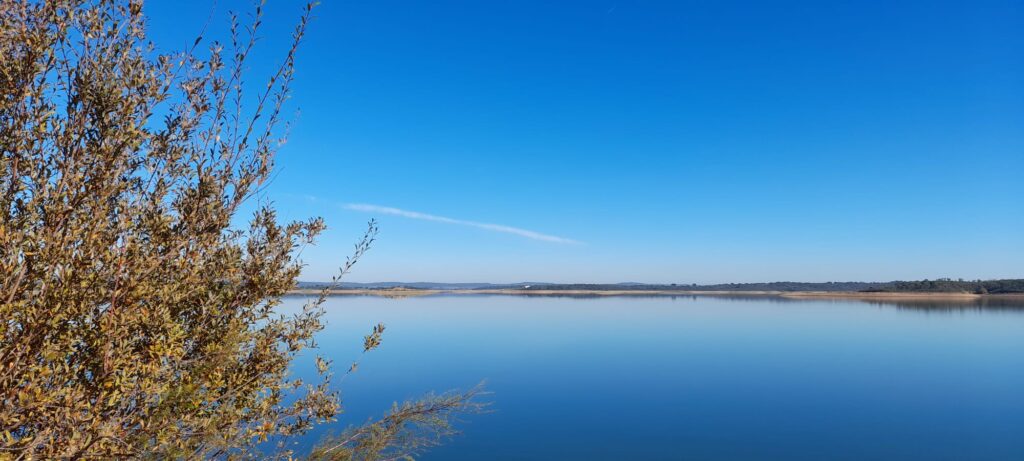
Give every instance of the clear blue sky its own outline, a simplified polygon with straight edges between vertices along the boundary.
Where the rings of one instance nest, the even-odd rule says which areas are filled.
[[[267,193],[285,219],[322,215],[330,227],[317,247],[304,252],[306,281],[328,279],[371,217],[380,219],[381,239],[352,274],[351,281],[448,281],[675,282],[880,280],[949,277],[1024,277],[1024,5],[1019,1],[826,2],[632,1],[331,1],[321,4],[301,52],[291,110],[302,110],[278,159],[279,173]],[[148,1],[152,39],[167,50],[189,44],[210,16],[210,2],[174,2]],[[299,12],[298,2],[278,0],[269,3],[263,43],[248,79],[258,84],[280,51]],[[247,2],[221,0],[214,9],[210,30],[225,30],[227,9],[247,11]]]

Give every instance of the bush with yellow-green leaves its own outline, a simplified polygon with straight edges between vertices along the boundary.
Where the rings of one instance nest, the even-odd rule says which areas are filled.
[[[328,361],[318,358],[319,380],[305,383],[288,375],[290,361],[315,344],[326,291],[294,315],[281,315],[275,310],[302,270],[296,254],[325,228],[321,219],[281,224],[259,194],[269,177],[285,128],[280,116],[293,78],[296,53],[310,20],[313,4],[303,10],[282,63],[256,94],[243,94],[243,70],[263,18],[259,5],[246,26],[231,15],[229,44],[205,44],[200,37],[190,49],[162,55],[146,42],[144,9],[139,1],[101,0],[0,0],[0,459],[166,459],[291,457],[287,442],[318,423],[332,421],[341,410]],[[473,391],[398,405],[382,418],[325,441],[311,456],[321,459],[395,459],[410,456],[450,434],[449,417],[457,412],[478,409]],[[339,273],[339,277],[366,251],[377,232],[373,223]],[[231,227],[242,204],[258,202],[246,228]],[[367,350],[379,344],[382,326],[366,337]]]

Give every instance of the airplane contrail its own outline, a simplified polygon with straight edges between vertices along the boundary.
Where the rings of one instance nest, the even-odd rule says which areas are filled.
[[[485,223],[451,218],[395,208],[366,204],[344,204],[344,208],[349,210],[398,216],[414,219],[459,225],[473,227],[486,230],[511,234],[535,240],[565,244],[581,244],[582,242],[575,240],[541,233],[529,230],[504,225]]]

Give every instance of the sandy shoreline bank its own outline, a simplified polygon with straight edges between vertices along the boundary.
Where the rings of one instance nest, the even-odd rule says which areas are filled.
[[[779,297],[797,299],[830,299],[889,300],[942,300],[1019,299],[1024,301],[1024,293],[1004,294],[942,293],[910,292],[793,292],[771,291],[697,291],[675,290],[533,290],[511,289],[451,290],[395,288],[391,289],[339,289],[330,291],[330,296],[377,296],[394,298],[442,295],[496,295],[519,296],[582,296],[605,297],[650,296],[692,296],[769,297]],[[289,292],[290,295],[318,295],[320,290],[298,289]]]

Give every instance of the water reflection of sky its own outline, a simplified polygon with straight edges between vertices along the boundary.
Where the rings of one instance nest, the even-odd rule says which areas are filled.
[[[387,323],[384,345],[364,358],[359,371],[342,385],[347,410],[336,429],[381,413],[392,401],[415,397],[427,391],[469,387],[486,378],[494,413],[469,417],[462,436],[423,459],[976,459],[1024,459],[1024,354],[1024,307],[1012,304],[872,303],[851,301],[700,297],[529,298],[505,296],[442,296],[417,298],[333,297],[327,302],[327,328],[318,338],[323,354],[334,358],[340,370],[361,352],[361,337],[377,322]],[[295,367],[298,374],[312,373],[309,360]],[[303,298],[288,298],[284,308],[298,308]]]

